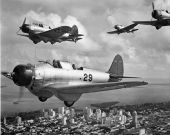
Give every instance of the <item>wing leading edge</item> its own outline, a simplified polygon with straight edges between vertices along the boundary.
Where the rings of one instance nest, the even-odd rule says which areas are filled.
[[[110,90],[114,90],[118,89],[134,87],[139,86],[146,85],[149,83],[145,82],[134,81],[132,82],[114,82],[102,83],[98,83],[92,84],[94,83],[84,85],[72,86],[66,86],[61,88],[60,86],[60,88],[56,85],[58,84],[52,84],[45,87],[45,89],[46,89],[52,92],[53,93],[59,92],[60,93],[71,94],[75,93],[73,94],[79,94],[88,93],[104,91]]]
[[[128,26],[127,26],[121,30],[125,31],[128,31],[132,29],[139,24],[135,23],[133,24],[132,24]]]
[[[155,25],[157,21],[132,21],[136,24],[140,24],[147,25],[151,25],[155,26]]]

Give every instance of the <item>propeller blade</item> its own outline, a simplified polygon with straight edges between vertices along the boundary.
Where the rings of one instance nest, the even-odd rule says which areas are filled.
[[[26,16],[23,22],[22,27],[24,25],[26,21]]]
[[[19,30],[15,33],[18,34],[21,29],[21,27],[19,27]]]
[[[153,1],[152,4],[152,9],[155,10],[155,6]]]
[[[21,102],[21,98],[23,97],[24,91],[24,87],[19,87],[19,93],[18,100],[13,102],[13,104],[19,104],[17,103]]]
[[[12,79],[12,73],[4,71],[2,71],[1,74],[6,77],[10,79]]]

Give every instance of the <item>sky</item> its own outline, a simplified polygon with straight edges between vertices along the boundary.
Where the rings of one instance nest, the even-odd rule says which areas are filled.
[[[169,66],[170,68],[170,27],[163,27],[159,30],[157,30],[152,26],[136,26],[140,30],[132,34],[110,35],[106,32],[114,30],[114,25],[119,24],[127,26],[133,22],[131,21],[147,20],[151,20],[152,4],[152,0],[1,0],[1,16],[0,20],[1,42],[1,70],[6,71],[12,71],[15,66],[19,64],[25,64],[29,63],[36,64],[38,60],[51,60],[55,59],[62,60],[66,60],[76,64],[78,66],[82,66],[92,68],[103,71],[107,71],[111,64],[115,55],[119,54],[123,57],[126,76],[135,76],[142,77],[144,81],[146,77],[158,80],[163,78],[164,82],[169,82],[170,74]],[[86,105],[86,103],[95,103],[107,101],[119,101],[123,103],[136,103],[140,101],[144,102],[163,101],[169,100],[169,85],[166,87],[156,85],[151,87],[149,86],[138,89],[137,88],[117,91],[113,91],[98,93],[83,94],[79,101],[74,106],[78,106]],[[75,44],[74,42],[67,42],[57,43],[53,45],[41,42],[36,45],[29,39],[25,37],[19,37],[16,33],[22,24],[25,17],[27,18],[26,23],[31,23],[35,21],[41,22],[52,27],[53,28],[65,25],[72,26],[75,24],[78,26],[79,32],[85,36]],[[12,105],[12,101],[16,101],[18,94],[18,87],[14,85],[12,81],[10,81],[4,77],[1,77],[3,85],[9,85],[9,86],[2,88],[2,111],[11,111],[18,110],[22,111],[25,109],[38,108],[50,106],[56,107],[58,105],[63,105],[63,102],[56,98],[50,98],[47,103],[36,102],[39,100],[27,91],[26,90],[24,100],[29,101],[16,106]],[[155,0],[155,8],[159,9],[161,8],[170,10],[170,0]]]
[[[125,75],[134,76],[139,76],[143,78],[170,78],[170,40],[169,36],[170,32],[170,27],[163,27],[159,30],[157,30],[152,26],[144,26],[140,25],[136,27],[140,30],[132,34],[110,35],[105,33],[114,29],[114,25],[121,24],[126,26],[131,24],[132,21],[145,20],[152,20],[151,14],[152,10],[151,3],[153,1],[145,0],[26,0],[1,0],[1,19],[0,23],[1,37],[1,69],[7,71],[12,71],[17,64],[22,64],[31,63],[36,64],[38,60],[50,60],[54,59],[63,60],[67,60],[79,66],[83,66],[103,71],[107,71],[109,68],[115,55],[118,54],[122,55],[124,61]],[[71,26],[75,24],[77,25],[80,33],[85,35],[82,40],[79,40],[76,44],[73,42],[67,42],[57,43],[53,45],[41,42],[36,45],[28,38],[19,36],[16,33],[21,25],[25,17],[27,18],[26,23],[30,23],[36,21],[49,25],[53,28],[65,25]],[[156,8],[165,8],[170,10],[170,1],[166,0],[158,0],[154,3]]]

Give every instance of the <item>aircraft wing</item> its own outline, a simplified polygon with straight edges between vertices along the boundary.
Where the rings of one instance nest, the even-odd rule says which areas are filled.
[[[61,36],[66,33],[70,32],[71,28],[67,26],[60,26],[62,27],[55,28],[41,33],[35,34],[37,35],[50,38],[57,38]]]
[[[134,81],[132,82],[116,82],[100,83],[95,83],[79,85],[78,86],[76,85],[61,87],[58,86],[58,84],[52,84],[45,87],[45,89],[46,89],[52,92],[53,93],[57,93],[57,92],[61,93],[70,94],[79,94],[88,93],[104,91],[113,90],[124,88],[136,87],[137,86],[146,85],[149,83],[145,82]]]
[[[106,32],[109,34],[114,34],[123,33],[117,30],[115,31]]]
[[[121,29],[121,30],[126,31],[128,31],[132,29],[137,25],[139,24],[135,23],[133,24],[132,24]]]
[[[136,24],[148,25],[152,25],[155,26],[155,25],[157,21],[132,21]]]

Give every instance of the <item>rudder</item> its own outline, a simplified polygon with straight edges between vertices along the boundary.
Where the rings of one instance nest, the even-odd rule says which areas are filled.
[[[121,56],[118,54],[114,57],[114,59],[111,65],[109,70],[108,71],[109,74],[113,76],[123,76],[124,72],[123,60]],[[120,78],[119,79],[120,81]]]
[[[70,34],[75,36],[78,35],[78,29],[76,25],[73,25],[71,29]]]

